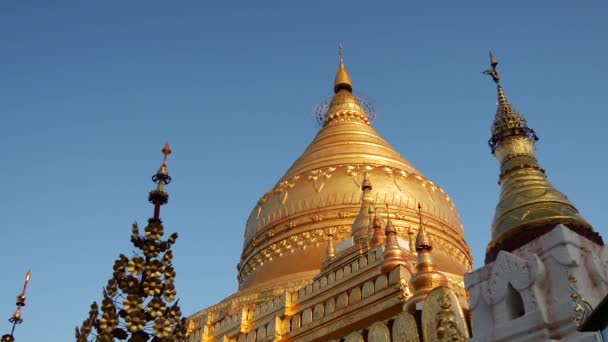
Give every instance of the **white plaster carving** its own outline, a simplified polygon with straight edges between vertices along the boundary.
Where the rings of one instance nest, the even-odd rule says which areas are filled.
[[[568,284],[568,274],[572,274],[577,280],[578,289],[593,305],[606,295],[608,288],[608,248],[599,246],[562,225],[557,225],[552,231],[510,253],[501,251],[494,262],[488,264],[464,277],[466,288],[469,292],[474,331],[472,341],[587,341],[600,341],[595,334],[583,333],[578,332],[572,320],[573,314],[573,305]],[[518,300],[520,295],[524,306],[523,315],[513,315],[513,301],[509,307],[507,300]],[[505,298],[509,284],[513,287],[507,299]]]

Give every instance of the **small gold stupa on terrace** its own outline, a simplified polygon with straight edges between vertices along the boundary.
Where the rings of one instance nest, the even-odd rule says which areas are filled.
[[[218,304],[193,315],[192,341],[321,341],[335,340],[359,341],[359,336],[387,335],[389,325],[398,330],[389,334],[405,337],[416,329],[416,320],[420,318],[424,298],[408,312],[404,312],[403,305],[412,294],[408,281],[416,271],[416,251],[410,249],[410,240],[423,225],[425,236],[431,237],[434,269],[445,277],[440,284],[429,283],[425,295],[433,289],[450,292],[434,296],[445,297],[462,327],[464,320],[459,301],[466,306],[467,300],[463,285],[463,274],[471,271],[472,259],[463,235],[463,228],[453,203],[444,191],[425,177],[385,141],[371,125],[371,116],[353,93],[353,84],[344,63],[340,46],[340,60],[334,84],[334,94],[317,135],[274,187],[264,194],[255,205],[246,223],[243,249],[238,267],[239,291]],[[382,264],[387,248],[392,262]],[[383,214],[376,208],[387,208]],[[386,232],[388,239],[379,237]]]

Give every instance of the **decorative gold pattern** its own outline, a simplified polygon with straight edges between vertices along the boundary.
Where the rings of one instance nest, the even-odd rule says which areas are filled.
[[[405,256],[405,254],[399,245],[397,238],[397,233],[395,228],[390,219],[388,211],[387,213],[386,238],[386,246],[384,252],[384,256],[381,268],[381,272],[388,273],[398,266],[403,266],[407,268],[411,273],[410,265]]]
[[[580,293],[576,284],[577,280],[572,274],[568,274],[568,282],[571,292],[570,296],[573,302],[573,320],[577,328],[584,321],[593,310],[593,307],[583,294]]]
[[[403,302],[405,302],[412,296],[412,292],[407,279],[403,278],[400,280],[401,298]]]

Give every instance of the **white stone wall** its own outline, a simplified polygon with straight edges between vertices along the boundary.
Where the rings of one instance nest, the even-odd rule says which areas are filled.
[[[470,307],[473,317],[473,341],[602,341],[597,333],[577,333],[574,317],[583,311],[575,312],[575,301],[571,296],[575,292],[583,296],[594,308],[608,292],[608,248],[599,246],[562,225],[558,225],[550,232],[512,252],[501,251],[495,261],[465,276],[465,285],[470,295]]]

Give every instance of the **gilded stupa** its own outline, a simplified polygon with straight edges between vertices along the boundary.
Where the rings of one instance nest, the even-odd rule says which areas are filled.
[[[506,341],[520,342],[545,341],[605,341],[596,329],[583,329],[587,318],[608,292],[608,249],[604,244],[602,237],[580,213],[573,203],[549,181],[536,156],[535,144],[538,138],[522,114],[515,110],[505,95],[497,69],[498,61],[490,52],[490,68],[482,73],[492,77],[498,91],[498,101],[495,117],[491,128],[490,149],[500,165],[499,181],[500,193],[491,230],[492,238],[487,247],[485,265],[465,276],[465,283],[470,297],[469,308],[473,325],[471,342]],[[595,313],[605,317],[605,311]]]
[[[371,116],[353,92],[353,83],[346,69],[340,48],[340,58],[334,85],[334,94],[317,135],[274,187],[264,194],[255,205],[246,222],[243,248],[238,268],[239,291],[219,303],[190,316],[191,341],[326,341],[331,340],[362,341],[375,334],[385,335],[391,325],[395,330],[388,335],[404,336],[418,330],[423,308],[432,305],[427,311],[448,310],[462,332],[466,324],[462,309],[467,307],[468,299],[464,290],[463,275],[471,271],[472,260],[457,211],[449,196],[413,166],[388,144],[371,125]],[[424,295],[406,310],[404,305],[413,293],[408,281],[416,271],[416,251],[409,246],[420,246],[411,240],[419,231],[427,239],[432,239],[432,259],[435,264],[418,268],[441,274],[441,282],[426,282]],[[440,298],[432,303],[424,303],[426,295]],[[445,304],[443,308],[432,304],[440,300]],[[424,253],[430,253],[430,247],[423,246]]]

